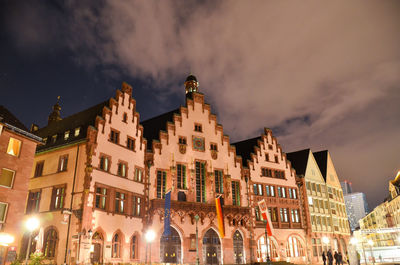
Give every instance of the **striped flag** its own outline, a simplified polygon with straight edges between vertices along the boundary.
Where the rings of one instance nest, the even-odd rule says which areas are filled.
[[[264,199],[263,199],[258,202],[258,203],[260,211],[262,215],[263,219],[267,221],[266,226],[268,236],[272,236],[272,235],[274,231],[271,221],[269,212],[267,206],[267,205]]]
[[[223,214],[222,210],[221,199],[222,199],[220,194],[215,200],[216,204],[216,210],[217,214],[218,226],[221,239],[222,237],[223,239],[225,234],[224,223]]]
[[[165,199],[164,218],[164,231],[163,235],[165,236],[169,236],[171,234],[170,223],[171,204],[171,190],[169,190],[165,195]]]

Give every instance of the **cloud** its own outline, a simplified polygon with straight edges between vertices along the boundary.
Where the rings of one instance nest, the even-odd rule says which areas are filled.
[[[89,3],[69,1],[61,7],[67,15],[60,18],[51,17],[65,32],[65,44],[77,54],[78,62],[84,65],[112,65],[125,73],[151,82],[154,90],[161,91],[162,98],[183,93],[182,85],[185,75],[192,72],[199,78],[201,90],[212,105],[213,111],[218,113],[219,121],[232,139],[237,140],[258,135],[263,127],[276,128],[281,135],[279,139],[286,151],[310,146],[318,150],[328,148],[333,153],[336,166],[342,177],[353,181],[355,190],[365,190],[372,194],[371,204],[375,205],[377,200],[386,196],[387,180],[400,165],[398,147],[400,126],[399,117],[400,66],[399,3],[395,1],[337,1],[331,2],[255,1],[250,4],[240,1],[125,1],[105,0],[93,6]]]

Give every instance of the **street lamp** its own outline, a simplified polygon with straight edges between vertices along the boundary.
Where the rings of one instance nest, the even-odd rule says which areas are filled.
[[[322,243],[326,245],[326,250],[324,251],[328,251],[329,249],[328,248],[330,240],[329,239],[327,236],[323,236],[322,239]]]
[[[196,214],[194,217],[195,218],[196,226],[196,265],[199,265],[200,264],[199,260],[199,256],[198,241],[198,227],[199,215]]]
[[[29,256],[30,252],[32,236],[33,231],[35,231],[40,225],[40,221],[35,217],[31,217],[25,221],[25,226],[30,233],[29,236],[27,251],[25,260],[25,264],[27,265],[28,263]]]
[[[151,265],[151,244],[155,238],[156,236],[155,232],[152,230],[148,230],[145,235],[146,242],[149,244],[150,244],[149,258],[149,262]]]
[[[14,242],[14,237],[12,235],[5,233],[0,233],[0,246],[7,246],[12,243]]]

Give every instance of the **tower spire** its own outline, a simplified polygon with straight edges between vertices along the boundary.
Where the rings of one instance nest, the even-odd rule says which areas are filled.
[[[193,92],[198,92],[199,84],[196,77],[192,74],[190,74],[186,79],[185,83],[184,83],[186,95]]]
[[[61,106],[59,105],[60,97],[59,95],[57,98],[57,101],[55,105],[53,105],[53,110],[50,114],[48,118],[48,125],[50,125],[50,124],[58,121],[62,119],[60,115]]]

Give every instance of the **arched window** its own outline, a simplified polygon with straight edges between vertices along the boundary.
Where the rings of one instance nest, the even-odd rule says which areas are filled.
[[[266,243],[265,236],[261,236],[257,243],[257,257],[258,261],[265,261],[267,258],[267,253],[269,254],[270,258],[271,259],[276,258],[278,257],[275,244],[274,243],[273,241],[269,236],[268,241],[268,253],[267,251],[267,247]]]
[[[121,246],[121,238],[119,234],[117,233],[116,233],[113,238],[112,245],[112,257],[115,258],[120,258]]]
[[[51,258],[55,257],[55,253],[58,237],[56,230],[52,228],[51,228],[45,233],[44,240],[44,249],[43,253],[45,257],[47,257]]]
[[[139,251],[138,244],[138,240],[137,236],[133,236],[131,240],[131,259],[138,259],[138,249]]]
[[[304,256],[304,250],[302,245],[298,238],[294,237],[295,236],[290,236],[288,239],[286,246],[286,253],[287,257],[300,257]]]

